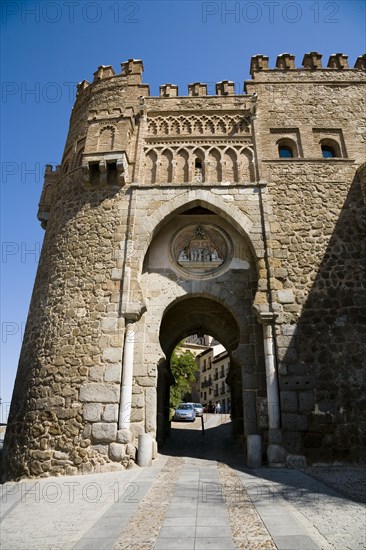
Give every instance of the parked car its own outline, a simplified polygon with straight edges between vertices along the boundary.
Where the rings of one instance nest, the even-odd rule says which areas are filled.
[[[175,410],[174,416],[174,420],[177,421],[181,420],[190,421],[195,421],[196,416],[196,412],[194,407],[192,403],[180,403]]]
[[[194,407],[196,414],[197,417],[203,416],[203,411],[204,413],[203,406],[201,403],[191,403]]]

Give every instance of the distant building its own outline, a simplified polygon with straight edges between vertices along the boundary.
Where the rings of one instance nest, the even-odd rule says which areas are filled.
[[[225,349],[221,344],[211,346],[196,357],[200,368],[200,402],[205,406],[216,403],[219,399],[219,394],[215,395],[216,387],[217,385],[214,379],[215,373],[214,366],[215,358],[222,355],[225,355],[227,359],[227,363],[229,363],[228,357],[229,357]]]
[[[226,350],[213,357],[211,362],[213,373],[213,380],[214,402],[217,403],[219,402],[221,406],[221,413],[231,413],[231,391],[229,386],[226,382],[226,380],[230,370],[230,358],[228,353]]]

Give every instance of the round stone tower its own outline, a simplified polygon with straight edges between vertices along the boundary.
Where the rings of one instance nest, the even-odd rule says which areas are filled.
[[[148,86],[141,84],[143,66],[140,60],[131,60],[122,64],[122,73],[116,76],[112,67],[102,66],[96,71],[92,85],[85,81],[79,84],[61,167],[47,167],[44,186],[39,206],[38,217],[46,231],[23,343],[9,418],[4,457],[6,476],[11,479],[34,475],[86,473],[112,467],[126,467],[135,455],[134,436],[129,429],[118,430],[122,353],[126,315],[137,319],[141,312],[137,308],[121,316],[121,280],[118,274],[123,262],[127,222],[132,215],[124,206],[125,189],[136,161],[135,152],[138,135],[136,125],[141,115],[141,96],[150,94]]]

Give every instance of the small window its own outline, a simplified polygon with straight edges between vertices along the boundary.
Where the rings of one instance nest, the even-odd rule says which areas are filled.
[[[322,153],[322,157],[325,158],[332,158],[336,157],[336,154],[333,148],[331,147],[326,145],[322,145],[321,147]]]
[[[279,149],[278,147],[279,153],[279,157],[282,158],[293,158],[293,153],[292,148],[286,145],[279,145]]]
[[[202,163],[200,159],[196,158],[195,161],[195,168],[198,169],[202,169]]]
[[[117,183],[117,166],[116,162],[112,162],[107,164],[107,183],[110,185],[116,185]]]
[[[96,185],[98,185],[100,182],[100,178],[99,163],[91,163],[89,164],[90,174],[90,180],[91,184]]]

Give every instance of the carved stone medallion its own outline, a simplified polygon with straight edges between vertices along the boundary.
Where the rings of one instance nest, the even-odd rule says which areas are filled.
[[[212,224],[204,223],[200,224],[189,224],[178,231],[173,237],[170,250],[172,262],[187,274],[203,278],[201,277],[215,274],[223,268],[231,258],[232,252],[232,244],[227,234],[220,228]]]

